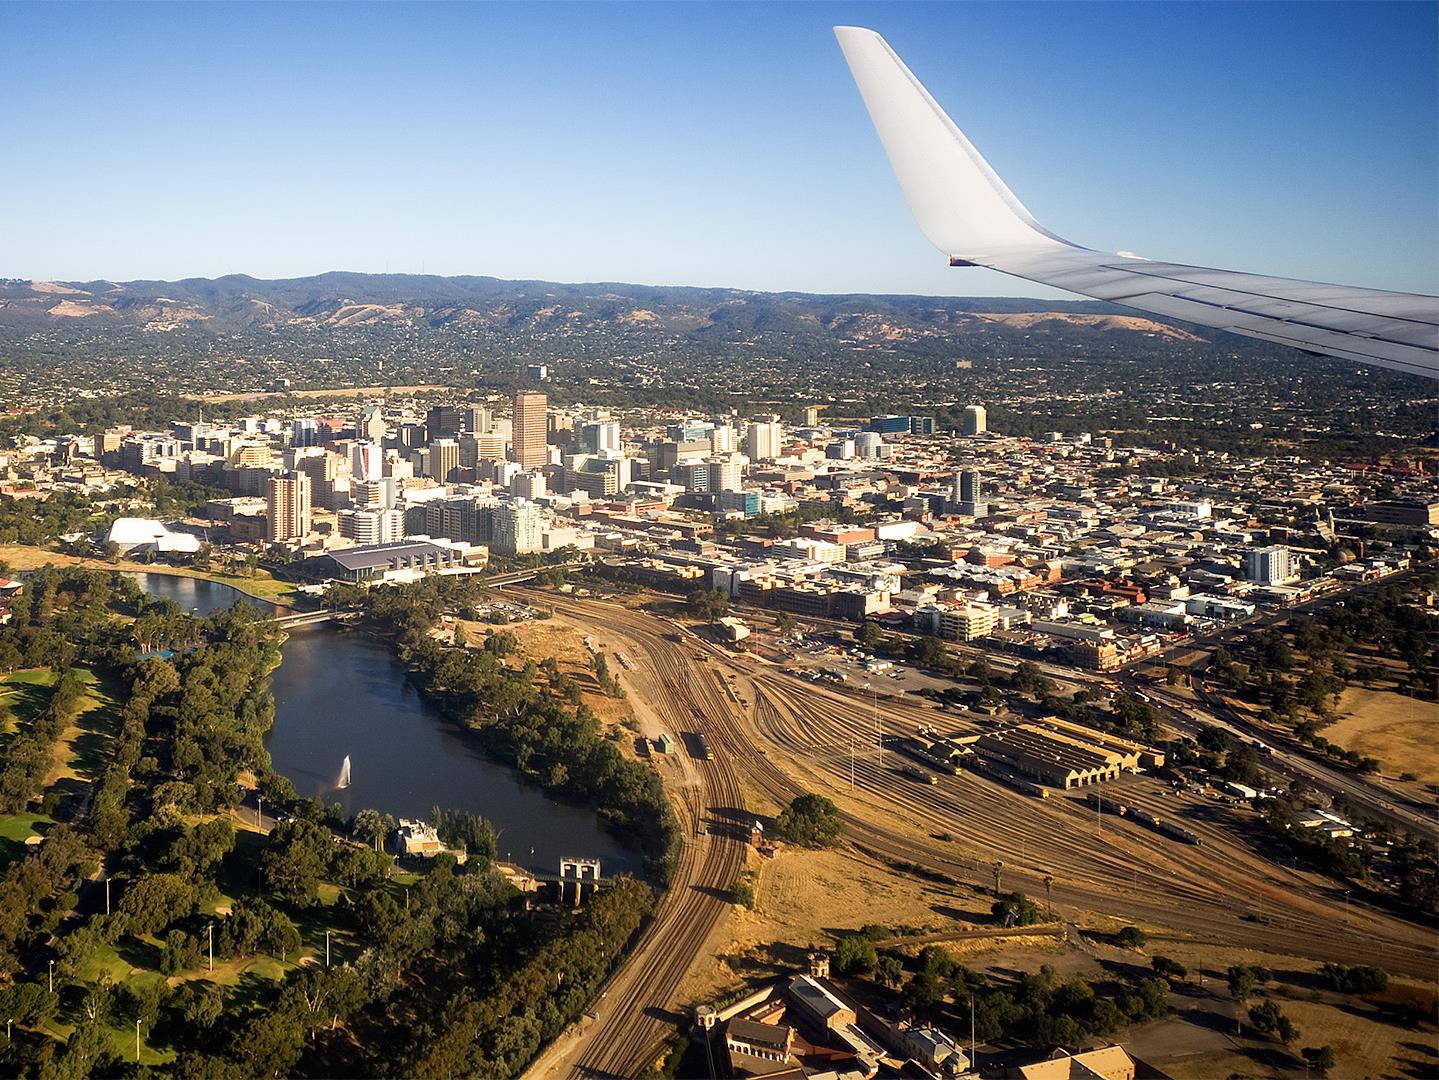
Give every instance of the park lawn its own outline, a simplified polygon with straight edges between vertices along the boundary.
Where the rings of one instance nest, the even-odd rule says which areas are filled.
[[[12,715],[1,730],[13,733],[20,724],[29,724],[50,699],[49,690],[54,687],[59,677],[57,672],[49,668],[15,670],[0,681],[0,702],[6,706]]]
[[[1439,756],[1433,752],[1433,730],[1436,707],[1433,702],[1423,701],[1386,689],[1366,689],[1352,685],[1344,691],[1337,709],[1340,719],[1323,729],[1322,734],[1331,741],[1349,750],[1378,759],[1388,775],[1412,771],[1422,782],[1439,782]]]
[[[32,837],[41,836],[54,822],[51,817],[41,814],[22,812],[17,814],[0,815],[0,871],[4,870],[27,850],[26,840]]]
[[[64,781],[93,782],[102,770],[108,755],[109,744],[118,730],[119,718],[115,710],[115,698],[91,668],[78,667],[87,688],[75,720],[62,733],[58,741],[55,761],[45,780],[46,789]]]
[[[124,559],[113,562],[104,559],[71,555],[31,545],[0,544],[0,560],[17,570],[33,570],[47,565],[62,566],[81,566],[97,570],[157,573],[200,578],[231,586],[265,600],[284,605],[293,605],[296,601],[295,585],[274,578],[265,571],[257,570],[253,576],[242,576],[215,570],[199,570],[189,567],[142,563]]]

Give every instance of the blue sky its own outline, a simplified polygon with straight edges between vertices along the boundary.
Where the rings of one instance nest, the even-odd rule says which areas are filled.
[[[102,4],[0,4],[0,276],[66,279],[307,274],[336,269],[732,286],[777,290],[1058,295],[984,270],[950,270],[914,227],[829,29],[835,23],[870,25],[885,36],[1041,223],[1084,246],[1204,265],[1410,291],[1439,292],[1439,7],[1434,4],[525,4]]]

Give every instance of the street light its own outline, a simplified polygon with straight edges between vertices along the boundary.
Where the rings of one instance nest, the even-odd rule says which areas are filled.
[[[49,959],[48,978],[48,991],[53,994],[53,975],[54,959]]]

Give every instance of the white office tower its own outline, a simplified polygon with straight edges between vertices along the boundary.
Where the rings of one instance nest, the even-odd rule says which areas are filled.
[[[378,404],[371,404],[362,409],[357,418],[356,425],[357,439],[377,443],[382,443],[388,431],[388,426],[382,414],[382,407]]]
[[[536,470],[525,472],[516,472],[511,478],[508,485],[510,492],[514,497],[529,500],[537,500],[547,495],[547,485],[544,473]]]
[[[962,434],[970,436],[982,434],[987,431],[987,411],[985,407],[976,403],[965,408],[962,420]]]
[[[536,504],[523,500],[513,500],[496,506],[492,513],[492,552],[503,555],[513,555],[528,554],[541,549],[541,526],[540,509]]]
[[[493,476],[493,481],[498,487],[508,488],[514,477],[525,471],[517,462],[509,461],[497,461],[494,467]]]
[[[858,456],[867,459],[876,459],[880,454],[880,447],[884,445],[883,437],[877,432],[866,431],[858,433],[855,439],[855,449]]]
[[[1266,585],[1278,585],[1288,583],[1296,577],[1292,556],[1288,549],[1282,546],[1271,546],[1245,552],[1245,573],[1249,580]]]
[[[766,417],[757,417],[752,419],[747,426],[745,445],[746,454],[753,461],[772,461],[780,455],[783,435],[782,428],[778,416],[773,415]]]
[[[619,454],[622,450],[620,427],[619,422],[609,421],[602,421],[593,425],[595,429],[594,442],[594,452],[598,454],[614,453]]]
[[[405,537],[403,512],[397,509],[357,509],[339,511],[337,515],[340,534],[355,541],[358,546],[399,542]]]
[[[394,478],[384,477],[378,479],[358,482],[352,485],[352,501],[357,509],[394,509],[397,503],[397,484]]]
[[[743,484],[742,477],[745,460],[744,456],[732,455],[727,457],[711,459],[707,464],[707,475],[708,491],[712,493],[721,492],[737,492],[742,490]]]
[[[728,423],[716,422],[716,426],[710,431],[710,449],[712,454],[721,455],[732,454],[736,449],[736,439],[734,430]]]
[[[352,444],[350,451],[350,472],[352,479],[362,482],[380,479],[384,474],[384,463],[383,450],[378,443],[365,441]]]

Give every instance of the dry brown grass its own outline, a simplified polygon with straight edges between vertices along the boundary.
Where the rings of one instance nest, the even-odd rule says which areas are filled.
[[[1340,719],[1323,730],[1324,737],[1341,746],[1378,759],[1389,773],[1411,772],[1425,782],[1439,782],[1439,756],[1434,747],[1435,724],[1439,719],[1439,704],[1421,701],[1389,690],[1373,690],[1351,687],[1344,691],[1338,709]]]

